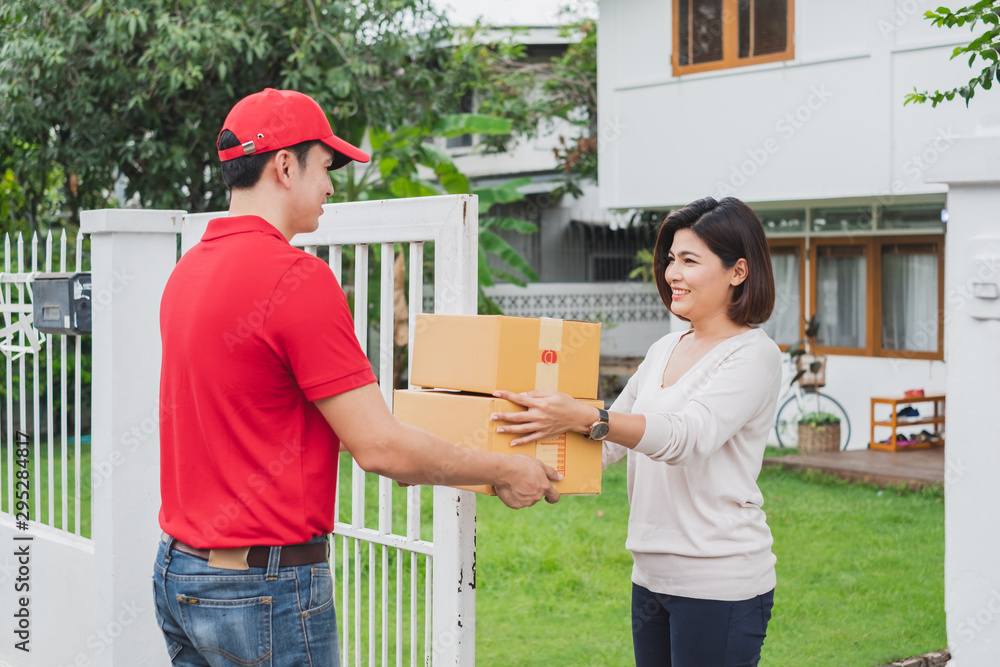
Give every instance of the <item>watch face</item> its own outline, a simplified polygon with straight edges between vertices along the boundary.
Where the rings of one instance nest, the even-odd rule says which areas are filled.
[[[609,432],[609,424],[605,422],[599,422],[592,426],[590,436],[591,439],[596,440],[602,440],[606,438]]]

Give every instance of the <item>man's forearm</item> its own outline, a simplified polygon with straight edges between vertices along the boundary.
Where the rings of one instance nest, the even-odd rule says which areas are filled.
[[[397,423],[394,429],[383,437],[380,446],[372,448],[359,463],[364,469],[408,484],[461,485],[498,484],[508,483],[513,472],[510,457],[506,455],[470,449],[452,444],[439,437],[417,428]]]

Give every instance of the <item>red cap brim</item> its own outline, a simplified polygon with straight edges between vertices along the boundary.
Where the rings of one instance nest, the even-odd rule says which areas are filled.
[[[330,170],[338,169],[346,165],[352,160],[365,163],[370,162],[370,156],[366,153],[358,148],[334,135],[331,135],[321,141],[335,151],[335,155]]]

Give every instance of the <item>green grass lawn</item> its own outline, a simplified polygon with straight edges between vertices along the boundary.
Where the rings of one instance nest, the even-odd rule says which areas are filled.
[[[919,494],[849,484],[825,476],[765,468],[759,480],[778,558],[775,603],[761,664],[776,667],[827,666],[870,667],[946,646],[943,598],[944,509],[940,488]],[[516,512],[505,509],[495,498],[481,498],[478,505],[477,665],[611,666],[633,664],[629,612],[631,558],[624,548],[628,512],[623,465],[615,465],[605,473],[603,494],[598,497],[567,497],[555,506],[539,506]]]
[[[778,557],[775,605],[761,665],[777,667],[870,667],[946,647],[943,599],[944,506],[940,487],[916,493],[846,483],[827,476],[765,468],[759,479]],[[495,498],[478,496],[477,551],[477,667],[511,665],[560,667],[632,665],[629,607],[631,559],[624,547],[628,514],[624,465],[616,465],[605,472],[601,496],[568,496],[556,505],[541,504],[515,513]],[[81,534],[90,535],[90,449],[83,447]],[[393,528],[400,533],[405,527],[405,490],[394,488]],[[377,484],[369,482],[365,499],[369,526],[377,525]],[[430,539],[431,489],[421,488],[424,539]],[[41,518],[48,524],[47,472],[42,473]],[[409,610],[409,559],[404,557],[404,609]],[[368,602],[362,605],[362,645],[368,647]],[[395,612],[395,555],[391,556],[390,611]],[[342,488],[349,491],[350,461],[345,455],[341,471]],[[418,609],[423,610],[423,559],[419,559]],[[61,460],[57,445],[54,470],[57,492],[61,483]],[[342,497],[341,516],[350,517],[351,504],[348,492]],[[0,451],[0,479],[6,483],[6,451]],[[345,618],[339,581],[335,591],[339,617]],[[362,549],[362,571],[367,575],[369,559],[367,546]],[[61,503],[55,502],[55,525],[62,526]],[[376,548],[376,571],[381,578],[381,550]],[[377,647],[381,644],[381,618],[376,624]],[[409,632],[404,632],[404,655],[408,658]],[[363,599],[367,600],[368,580],[363,580]],[[73,473],[69,467],[69,491],[72,495]],[[7,511],[5,486],[0,505]]]

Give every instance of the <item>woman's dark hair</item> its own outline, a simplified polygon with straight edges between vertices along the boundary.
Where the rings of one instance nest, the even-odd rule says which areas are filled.
[[[666,283],[665,273],[675,233],[682,229],[691,229],[721,261],[726,270],[731,269],[740,258],[745,258],[748,269],[747,278],[735,288],[733,301],[727,309],[727,315],[734,322],[741,325],[752,325],[766,322],[772,313],[775,300],[775,290],[771,258],[762,224],[752,209],[738,199],[729,196],[719,201],[709,197],[694,202],[666,216],[660,227],[654,249],[654,272],[658,291],[666,307],[672,312],[671,287]]]
[[[222,173],[223,181],[230,190],[237,189],[246,189],[254,187],[259,180],[265,166],[274,155],[276,151],[270,151],[264,153],[248,155],[222,162]],[[296,156],[299,166],[303,168],[307,165],[307,157],[312,146],[322,142],[314,140],[296,144],[286,148]],[[222,130],[218,142],[218,149],[223,150],[238,146],[240,142],[234,133],[228,130]]]

